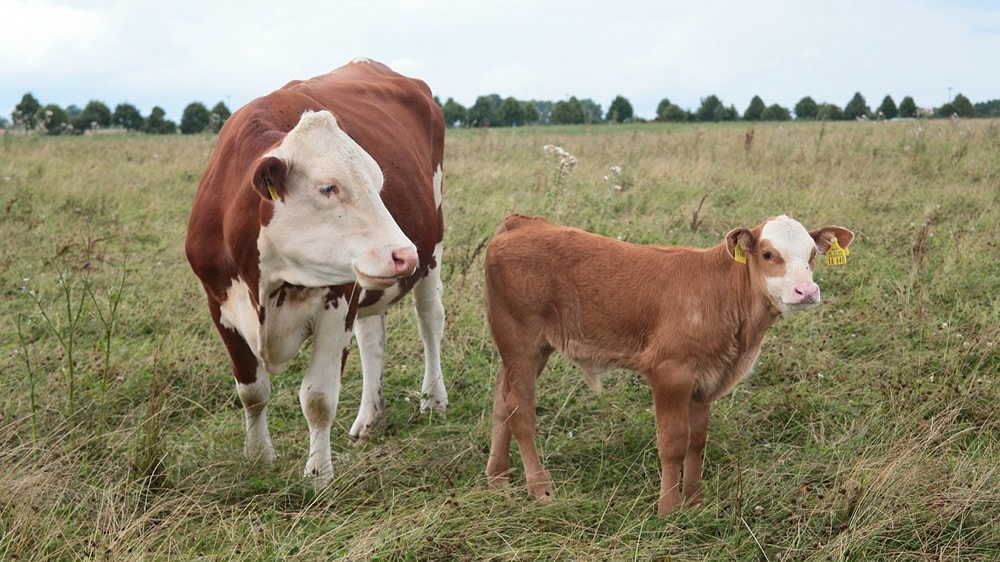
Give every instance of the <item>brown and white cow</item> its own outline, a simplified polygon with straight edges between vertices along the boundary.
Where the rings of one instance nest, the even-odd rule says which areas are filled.
[[[363,438],[383,413],[382,386],[386,308],[412,289],[425,360],[421,407],[443,410],[448,402],[439,361],[444,320],[441,274],[443,228],[442,205],[443,115],[424,82],[401,76],[378,62],[359,59],[319,77],[293,82],[240,108],[226,122],[194,198],[186,242],[187,258],[205,288],[212,317],[231,358],[239,396],[245,408],[247,457],[271,461],[275,455],[268,431],[266,409],[270,396],[270,375],[282,372],[307,338],[313,336],[313,351],[298,397],[310,429],[310,450],[304,473],[323,485],[333,477],[329,432],[337,410],[341,376],[354,332],[357,339],[365,379],[360,410],[349,435]]]
[[[752,368],[766,330],[782,313],[807,309],[820,303],[820,290],[812,276],[817,252],[845,251],[855,235],[837,225],[809,231],[788,216],[773,217],[755,228],[731,230],[720,245],[706,249],[635,245],[516,214],[505,218],[487,249],[485,264],[488,323],[502,361],[497,377],[494,405],[492,444],[486,472],[491,485],[503,485],[509,480],[511,435],[517,439],[530,497],[547,500],[552,494],[552,481],[540,462],[534,441],[536,422],[536,380],[554,350],[576,363],[595,391],[600,389],[602,372],[611,367],[631,369],[644,375],[652,389],[662,479],[657,511],[663,515],[683,504],[680,474],[683,466],[683,495],[691,504],[701,500],[701,471],[711,403],[729,391]]]

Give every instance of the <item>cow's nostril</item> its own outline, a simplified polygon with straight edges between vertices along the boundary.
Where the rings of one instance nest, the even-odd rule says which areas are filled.
[[[394,251],[391,255],[395,271],[397,276],[411,275],[416,269],[418,265],[418,258],[414,249],[407,248]]]

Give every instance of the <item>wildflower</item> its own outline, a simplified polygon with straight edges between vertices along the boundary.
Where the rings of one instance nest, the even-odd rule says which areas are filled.
[[[577,163],[577,158],[562,148],[561,147],[550,144],[542,147],[548,156],[557,156],[559,160],[559,176],[567,176],[575,167]]]

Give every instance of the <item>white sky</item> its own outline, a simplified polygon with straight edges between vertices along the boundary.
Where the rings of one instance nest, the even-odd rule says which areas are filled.
[[[359,56],[378,59],[402,73],[424,79],[443,103],[449,96],[469,108],[480,95],[556,101],[572,97],[593,99],[606,112],[615,95],[627,97],[639,117],[652,118],[663,97],[686,109],[697,110],[701,99],[713,94],[742,113],[754,95],[790,109],[804,96],[843,107],[859,91],[873,110],[890,94],[897,104],[908,94],[922,107],[938,107],[960,92],[974,103],[1000,98],[1000,2],[985,0],[605,0],[240,0],[0,0],[0,115],[7,118],[27,91],[41,103],[84,107],[89,100],[101,100],[113,110],[118,103],[133,103],[145,117],[155,105],[164,108],[169,119],[179,122],[186,104],[198,100],[210,108],[221,100],[232,110],[288,82],[327,72]]]

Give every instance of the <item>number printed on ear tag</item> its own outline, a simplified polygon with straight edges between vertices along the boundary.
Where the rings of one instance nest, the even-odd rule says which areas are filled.
[[[830,247],[826,253],[826,258],[827,264],[831,266],[844,265],[847,263],[847,258],[849,254],[849,249],[841,247],[836,239],[834,239]]]

